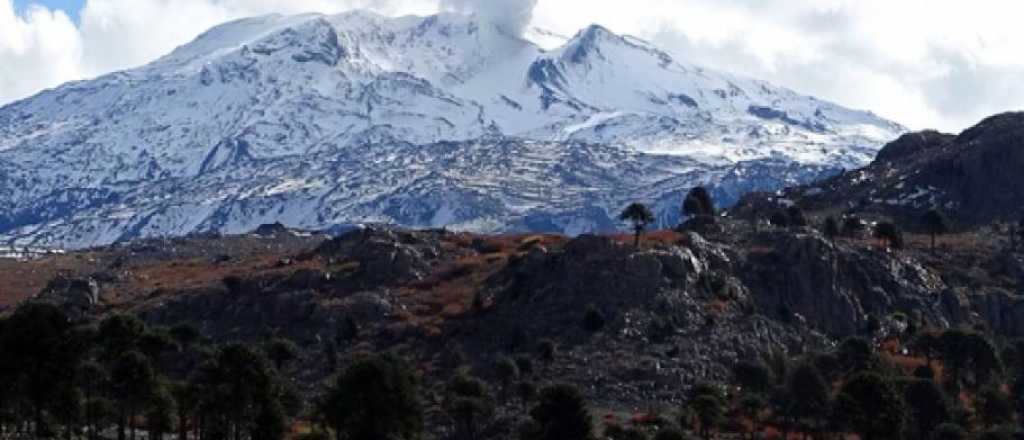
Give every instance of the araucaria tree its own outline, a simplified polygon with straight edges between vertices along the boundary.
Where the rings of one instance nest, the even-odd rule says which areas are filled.
[[[709,192],[703,187],[694,187],[688,194],[684,200],[682,209],[684,216],[692,217],[703,216],[713,216],[715,212],[715,206]]]
[[[875,228],[874,235],[882,244],[885,248],[903,249],[904,245],[903,236],[899,228],[894,223],[879,223]]]
[[[327,421],[335,431],[337,439],[360,440],[393,439],[413,440],[421,438],[423,423],[422,409],[417,390],[418,380],[412,371],[400,360],[391,356],[375,356],[356,361],[338,377],[334,386],[330,389],[321,409]]]
[[[843,424],[863,440],[873,440],[887,438],[895,438],[902,431],[904,423],[904,413],[903,402],[894,385],[886,378],[874,372],[861,372],[853,375],[843,386],[837,398],[835,413],[843,416]]]
[[[464,372],[460,372],[448,383],[443,407],[456,426],[456,431],[461,433],[461,437],[466,440],[478,440],[481,426],[494,414],[495,408],[494,402],[486,383]]]
[[[593,420],[584,398],[578,389],[570,385],[552,385],[541,390],[538,403],[530,412],[532,422],[526,430],[523,437],[537,440],[594,440]]]
[[[626,208],[620,215],[620,220],[631,222],[634,233],[634,247],[639,247],[641,237],[648,226],[655,221],[655,217],[649,208],[645,205],[641,203],[633,203]]]
[[[835,245],[835,240],[841,233],[838,221],[834,216],[828,216],[825,220],[823,227],[823,233],[826,239],[830,241],[834,247]]]
[[[934,254],[936,247],[936,236],[948,233],[950,229],[948,220],[942,212],[936,209],[931,209],[925,213],[922,219],[925,228],[930,235],[931,239],[931,250]]]

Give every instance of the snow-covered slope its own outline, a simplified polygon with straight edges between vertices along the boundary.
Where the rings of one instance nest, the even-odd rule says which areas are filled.
[[[353,222],[391,222],[412,226],[444,226],[482,231],[555,230],[573,233],[614,228],[614,213],[634,198],[654,204],[664,225],[676,222],[680,195],[695,184],[710,184],[726,203],[748,190],[777,188],[869,162],[882,144],[904,131],[899,125],[762,82],[703,69],[674,59],[647,43],[594,25],[567,39],[535,29],[526,34],[558,47],[550,51],[488,23],[460,15],[389,18],[361,12],[337,15],[265,16],[222,24],[148,66],[62,86],[0,109],[0,243],[78,248],[136,237],[207,231],[239,232],[273,220],[308,229]]]

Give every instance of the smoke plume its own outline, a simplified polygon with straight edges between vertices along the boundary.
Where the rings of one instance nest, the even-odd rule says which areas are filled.
[[[472,14],[482,19],[493,22],[504,31],[517,36],[521,36],[533,18],[533,13],[538,0],[440,0],[441,11],[455,12],[465,14]]]

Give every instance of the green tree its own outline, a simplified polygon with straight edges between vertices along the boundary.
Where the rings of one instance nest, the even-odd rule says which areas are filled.
[[[204,428],[211,429],[208,434],[214,437],[226,436],[235,440],[240,440],[247,435],[252,437],[257,429],[262,429],[257,423],[257,418],[269,415],[275,409],[267,407],[281,404],[281,400],[287,390],[268,360],[261,352],[243,344],[233,343],[222,346],[218,349],[212,361],[202,366],[194,383],[198,389],[204,390],[199,410],[205,420],[212,419],[213,423],[204,423]]]
[[[584,329],[591,333],[595,333],[603,329],[606,323],[606,319],[604,315],[594,304],[589,304],[585,310],[582,324]]]
[[[176,325],[169,330],[170,334],[179,345],[184,348],[188,348],[200,340],[201,336],[198,330],[193,325],[183,323]]]
[[[266,399],[265,395],[259,406],[259,410],[254,420],[254,425],[250,436],[251,440],[281,440],[285,438],[289,427],[289,423],[288,418],[282,405],[278,399]]]
[[[791,226],[798,227],[803,227],[809,225],[805,214],[802,209],[795,205],[786,208],[786,215],[788,219],[787,223]]]
[[[866,339],[859,337],[851,337],[844,340],[837,349],[837,356],[840,364],[846,366],[848,372],[858,372],[873,369],[876,364],[876,353],[870,342]]]
[[[287,363],[298,359],[299,355],[299,349],[295,343],[288,339],[279,337],[272,339],[265,344],[265,351],[268,357],[273,363],[275,367],[278,371],[282,371]]]
[[[327,396],[322,409],[328,422],[335,430],[338,439],[355,440],[370,440],[396,438],[407,439],[419,439],[422,435],[423,419],[420,401],[417,392],[417,378],[405,364],[392,356],[373,356],[356,361],[339,376]]]
[[[646,440],[648,438],[644,432],[634,427],[626,427],[616,424],[610,424],[605,427],[603,438],[610,440]]]
[[[924,380],[920,379],[911,381],[905,386],[903,395],[910,419],[914,424],[915,430],[913,438],[928,438],[933,428],[944,422],[948,421],[950,417],[947,399],[940,387],[932,380]]]
[[[682,212],[684,216],[691,217],[697,217],[703,215],[704,209],[700,201],[696,198],[691,196],[687,196],[684,200],[682,207]]]
[[[931,437],[932,440],[965,440],[968,438],[968,434],[961,426],[950,423],[945,423],[936,427]]]
[[[582,395],[578,389],[570,385],[552,385],[541,390],[538,403],[529,413],[534,422],[531,438],[535,440],[595,440],[593,421],[590,412]]]
[[[796,420],[804,420],[805,432],[815,432],[822,427],[824,419],[829,415],[830,397],[830,387],[816,367],[810,363],[805,362],[798,365],[790,376],[787,385],[791,399],[790,410]]]
[[[733,367],[733,376],[736,383],[746,392],[765,395],[770,391],[774,383],[771,370],[762,362],[745,360],[741,360]]]
[[[841,230],[843,235],[849,237],[858,237],[864,232],[867,226],[863,220],[856,216],[845,216],[843,222]]]
[[[701,394],[694,399],[690,404],[691,409],[699,424],[699,428],[700,436],[705,439],[709,439],[712,433],[722,421],[724,417],[724,405],[718,396],[707,394]]]
[[[663,428],[658,431],[652,440],[685,440],[686,438],[682,432],[676,429],[672,428]]]
[[[767,408],[767,403],[763,397],[757,394],[746,394],[740,399],[738,408],[741,414],[751,422],[751,429],[750,438],[753,439],[756,433],[760,432],[760,426],[762,419],[762,414]]]
[[[641,203],[632,203],[620,214],[619,219],[622,221],[627,221],[631,222],[634,233],[634,247],[639,247],[641,237],[648,226],[655,221],[655,217],[649,208],[645,205]]]
[[[823,233],[826,239],[830,241],[834,248],[837,237],[840,235],[840,229],[839,224],[837,220],[834,216],[828,216],[825,220],[823,227]]]
[[[942,356],[943,352],[943,343],[940,336],[934,332],[926,331],[921,331],[908,343],[909,347],[913,352],[925,357],[929,367],[935,359]]]
[[[36,438],[49,436],[53,433],[47,422],[49,414],[66,412],[68,408],[67,393],[74,390],[74,376],[82,357],[80,340],[73,336],[72,326],[67,317],[59,308],[50,305],[29,303],[20,307],[6,321],[0,334],[0,372],[6,372],[8,382],[3,386],[10,394],[5,398],[21,402],[25,409]]]
[[[869,372],[861,372],[853,375],[842,387],[837,402],[836,412],[842,414],[844,425],[859,435],[862,440],[870,440],[896,438],[902,431],[904,420],[904,412],[901,399],[893,384],[877,373]]]
[[[948,233],[950,229],[947,217],[940,211],[936,209],[931,209],[923,215],[922,221],[926,230],[930,234],[931,242],[931,252],[934,253],[936,248],[936,236]]]
[[[883,222],[876,225],[874,233],[875,238],[879,240],[883,247],[897,249],[904,249],[904,243],[902,231],[893,223]]]
[[[684,200],[683,209],[683,214],[690,217],[703,216],[714,216],[716,209],[713,200],[706,188],[702,187],[694,187],[688,194]]]
[[[975,408],[978,418],[984,428],[990,429],[1013,420],[1014,409],[1013,404],[1008,396],[1001,390],[993,386],[986,386],[977,393]]]
[[[111,379],[113,396],[118,407],[118,440],[124,440],[126,426],[130,431],[132,440],[136,439],[136,421],[138,417],[151,401],[157,390],[158,384],[157,374],[148,357],[137,351],[129,351],[122,354],[114,363],[111,372]]]
[[[100,323],[97,337],[104,349],[104,359],[109,360],[117,359],[123,353],[137,349],[138,342],[146,330],[146,325],[134,315],[115,314],[106,318]]]
[[[518,379],[520,372],[518,367],[514,360],[507,356],[500,356],[495,363],[495,372],[499,381],[501,389],[501,397],[502,401],[506,401],[509,390],[514,382]]]
[[[175,413],[177,420],[176,422],[178,430],[177,440],[188,440],[189,428],[200,399],[198,390],[189,382],[183,381],[172,382],[169,386],[169,391],[175,403]]]
[[[176,352],[181,348],[170,332],[164,329],[149,329],[142,334],[136,341],[138,350],[145,354],[155,362],[159,362],[162,355],[169,352]]]
[[[975,389],[990,383],[1002,372],[1002,366],[995,347],[988,338],[976,332],[957,329],[951,329],[944,332],[940,337],[945,372],[949,380],[947,381],[952,390],[954,395],[958,394],[961,387],[967,379],[974,377],[968,384]]]
[[[521,402],[524,408],[527,408],[532,401],[537,397],[537,387],[532,381],[526,380],[521,380],[517,386],[517,391]]]
[[[968,346],[969,340],[967,331],[959,329],[951,329],[942,333],[940,339],[944,371],[948,379],[947,382],[953,391],[954,396],[958,394],[961,386],[963,373],[969,361],[971,348]]]
[[[77,379],[79,383],[79,388],[82,389],[84,406],[83,411],[84,421],[88,439],[95,440],[99,438],[100,422],[102,415],[94,412],[95,406],[89,403],[101,397],[102,391],[109,388],[109,380],[107,372],[101,364],[91,361],[87,361],[80,366],[77,375]]]
[[[1010,383],[1010,386],[1012,403],[1020,420],[1024,420],[1024,368],[1017,368],[1014,372],[1014,376]]]
[[[495,408],[494,401],[486,384],[482,381],[465,373],[458,373],[447,385],[446,395],[443,407],[457,427],[457,431],[461,433],[463,438],[467,440],[475,440],[479,437],[481,425],[494,414]]]
[[[161,381],[155,388],[148,404],[148,408],[145,413],[146,425],[149,435],[147,440],[163,440],[166,433],[171,432],[174,428],[175,403],[167,385]]]
[[[538,345],[538,353],[541,359],[545,364],[549,364],[553,363],[557,355],[557,345],[553,340],[545,338],[540,341]]]
[[[973,379],[971,383],[972,389],[976,390],[984,386],[992,384],[999,378],[1002,373],[1003,367],[996,348],[991,339],[980,333],[976,332],[972,332],[967,335],[967,341],[969,368],[970,375]]]

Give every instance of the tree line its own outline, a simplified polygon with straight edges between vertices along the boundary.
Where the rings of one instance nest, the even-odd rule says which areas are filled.
[[[25,304],[0,323],[0,431],[9,437],[84,439],[115,438],[122,440],[140,438],[161,439],[173,433],[179,439],[230,440],[269,440],[283,438],[290,420],[302,410],[301,400],[284,372],[296,352],[295,345],[285,340],[269,340],[261,346],[232,343],[216,345],[202,338],[192,326],[182,325],[169,328],[149,327],[133,315],[115,314],[97,323],[75,324],[58,307],[42,304]]]

